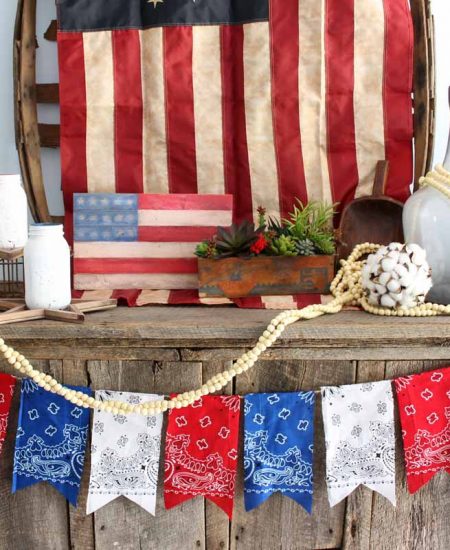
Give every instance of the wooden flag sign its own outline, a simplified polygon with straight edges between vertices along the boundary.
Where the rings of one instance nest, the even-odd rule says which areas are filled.
[[[86,193],[74,195],[74,287],[78,290],[119,289],[198,289],[197,260],[194,253],[197,243],[214,235],[218,226],[230,226],[232,222],[232,206],[233,200],[231,195],[157,194],[125,194]]]

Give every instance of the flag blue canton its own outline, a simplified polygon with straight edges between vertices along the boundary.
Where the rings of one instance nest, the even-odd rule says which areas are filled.
[[[41,481],[47,481],[65,496],[71,504],[76,505],[84,464],[85,453],[89,424],[89,409],[76,406],[60,396],[46,391],[31,380],[23,380],[21,391],[21,399],[14,457],[13,480],[12,493]],[[87,387],[66,386],[90,395],[91,391]]]
[[[312,498],[314,419],[315,393],[311,392],[249,394],[245,398],[244,406],[245,422],[244,440],[245,500],[245,507],[248,511],[260,505],[273,493],[279,492],[293,499],[301,505],[310,513],[312,508]]]

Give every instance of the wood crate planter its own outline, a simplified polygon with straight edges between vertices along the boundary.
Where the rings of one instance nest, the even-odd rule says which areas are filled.
[[[229,298],[268,295],[283,295],[307,293],[327,293],[334,275],[335,255],[316,255],[291,257],[285,256],[265,256],[245,258],[207,259],[200,258],[198,262],[199,280],[199,292],[201,296],[225,296]]]

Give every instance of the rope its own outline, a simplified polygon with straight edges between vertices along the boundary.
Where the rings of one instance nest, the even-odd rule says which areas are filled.
[[[300,310],[291,310],[282,312],[273,319],[261,335],[253,348],[242,355],[233,363],[232,367],[213,377],[196,390],[184,392],[174,397],[140,404],[132,404],[119,401],[102,402],[92,397],[64,386],[51,376],[35,369],[25,357],[8,345],[0,337],[0,350],[9,364],[47,391],[60,395],[77,406],[99,410],[105,410],[114,414],[128,414],[153,415],[169,409],[187,407],[203,396],[221,390],[231,379],[253,367],[263,352],[277,341],[288,326],[300,320],[314,319],[325,314],[335,314],[342,310],[344,305],[360,306],[363,310],[376,315],[417,317],[422,316],[450,315],[450,306],[426,303],[411,309],[389,309],[368,304],[361,282],[361,271],[364,264],[363,258],[368,254],[375,252],[381,245],[366,243],[356,246],[346,261],[341,259],[341,266],[330,287],[333,300],[327,304],[317,304],[308,306]]]

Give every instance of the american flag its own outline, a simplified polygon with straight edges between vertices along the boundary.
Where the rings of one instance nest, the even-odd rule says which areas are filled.
[[[340,203],[341,208],[355,197],[370,194],[377,160],[387,159],[391,164],[386,194],[403,201],[408,196],[412,178],[412,103],[413,35],[409,0],[182,0],[68,0],[58,3],[60,84],[62,181],[69,231],[73,208],[72,195],[76,192],[127,193],[228,193],[234,195],[234,221],[255,216],[258,205],[264,205],[271,216],[286,217],[297,197],[305,202],[314,199]]]
[[[105,194],[74,194],[74,285],[77,290],[126,289],[198,289],[197,260],[194,254],[196,243],[202,240],[211,238],[216,232],[216,226],[230,226],[232,222],[232,195],[191,195]]]

